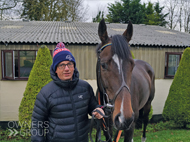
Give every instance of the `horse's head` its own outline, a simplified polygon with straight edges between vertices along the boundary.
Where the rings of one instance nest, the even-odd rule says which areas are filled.
[[[97,74],[98,85],[100,92],[106,92],[108,96],[110,103],[114,106],[112,120],[113,118],[114,126],[118,129],[129,129],[134,120],[134,113],[132,107],[132,103],[130,90],[131,80],[132,71],[134,66],[134,61],[132,58],[128,43],[130,40],[132,36],[133,31],[133,27],[131,22],[129,22],[128,26],[123,35],[115,35],[111,37],[108,37],[106,24],[105,23],[104,18],[99,24],[98,31],[99,37],[101,41],[101,43],[98,48],[97,53],[98,55]]]

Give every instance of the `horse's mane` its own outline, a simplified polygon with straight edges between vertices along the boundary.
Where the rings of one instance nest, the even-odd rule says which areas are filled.
[[[131,57],[130,47],[129,47],[128,43],[127,43],[125,38],[123,37],[125,36],[119,35],[115,35],[111,38],[112,40],[111,51],[113,55],[116,54],[117,54],[119,58],[124,59],[129,59],[129,57]],[[98,51],[101,47],[101,44],[99,44],[96,49],[96,52],[98,56]]]
[[[112,38],[112,44],[111,48],[112,54],[117,54],[119,58],[124,59],[129,59],[129,58],[131,55],[130,49],[126,40],[124,37],[125,36],[119,35],[114,35]]]

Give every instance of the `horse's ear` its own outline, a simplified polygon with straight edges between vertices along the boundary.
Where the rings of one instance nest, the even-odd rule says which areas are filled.
[[[133,33],[133,26],[130,20],[127,27],[127,28],[123,34],[123,35],[129,43],[130,39],[131,40]]]
[[[107,28],[107,27],[105,23],[104,19],[102,19],[99,24],[98,29],[98,33],[99,37],[102,42],[102,43],[106,43],[107,39],[108,39]]]

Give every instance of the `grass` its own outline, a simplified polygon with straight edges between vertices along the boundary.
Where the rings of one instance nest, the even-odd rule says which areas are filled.
[[[17,130],[18,132],[18,134],[16,134],[15,133],[15,132],[12,128],[12,132],[13,130],[14,132],[12,135],[13,136],[8,136],[12,133],[11,132],[9,129],[5,130],[4,130],[0,128],[0,142],[31,142],[30,137],[24,137],[20,135],[24,135],[24,132]],[[15,137],[14,135],[14,134],[15,134]]]
[[[147,128],[146,136],[147,138],[146,142],[188,142],[190,139],[190,125],[187,125],[187,128],[183,129],[179,127],[179,126],[172,122],[159,122],[161,123],[153,124],[149,124]],[[141,140],[142,130],[135,130],[134,137],[134,142],[141,142]]]
[[[186,129],[182,129],[178,126],[171,122],[160,122],[156,124],[149,124],[147,128],[146,136],[147,138],[146,142],[184,142],[188,142],[190,139],[190,124],[189,126],[188,124]],[[10,131],[0,129],[0,141],[3,142],[29,142],[31,141],[29,137],[23,137],[18,135],[16,136],[9,137]],[[133,139],[134,141],[135,142],[141,142],[141,140],[142,130],[135,130]],[[119,142],[123,142],[123,135],[122,135],[119,141]],[[95,129],[92,134],[92,136],[94,136],[96,132]],[[102,136],[102,140],[105,140],[104,137],[105,136]]]
[[[186,142],[190,141],[190,124],[189,126],[188,124],[186,129],[183,129],[178,126],[172,122],[160,122],[156,124],[149,124],[147,128],[146,137],[147,138],[146,142]],[[135,130],[134,132],[134,136],[133,138],[134,142],[141,142],[141,138],[143,131],[141,130]],[[122,135],[119,141],[119,142],[123,142],[124,138]],[[102,136],[102,140],[105,140],[104,137],[105,136]]]
[[[180,130],[164,130],[151,133],[147,133],[147,138],[146,142],[188,142],[190,139],[190,130],[184,130],[178,129]],[[135,138],[134,136],[134,142],[141,142],[141,138],[140,136],[136,136]]]

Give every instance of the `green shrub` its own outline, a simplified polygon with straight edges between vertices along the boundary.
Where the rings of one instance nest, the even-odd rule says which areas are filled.
[[[182,127],[186,127],[186,125],[190,123],[190,48],[186,48],[184,52],[177,71],[174,77],[174,79],[171,86],[170,87],[169,93],[167,98],[165,104],[163,111],[163,117],[167,120],[172,120],[176,123],[182,126]]]
[[[153,114],[153,109],[151,104],[151,109],[150,110],[148,118],[149,116],[149,121],[151,119]]]
[[[52,63],[52,58],[49,49],[44,45],[42,45],[41,48],[39,48],[35,62],[31,71],[29,77],[21,103],[19,107],[19,123],[21,127],[21,129],[30,129],[31,118],[36,97],[39,92],[43,86],[44,86],[49,82],[51,81],[50,71],[50,67]]]
[[[132,58],[135,59],[134,53],[131,51]]]

